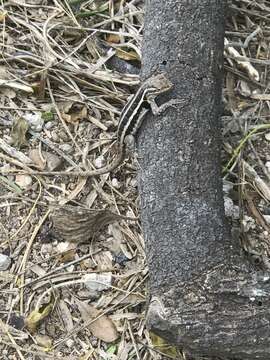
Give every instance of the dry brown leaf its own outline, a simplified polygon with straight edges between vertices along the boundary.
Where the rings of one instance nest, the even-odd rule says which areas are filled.
[[[128,61],[140,60],[138,55],[135,51],[131,50],[132,51],[126,51],[122,49],[117,49],[116,54],[116,56],[120,58],[121,59]]]
[[[40,152],[39,149],[31,149],[29,152],[29,157],[37,167],[38,169],[43,170],[45,168],[46,164],[46,160],[42,157]]]
[[[93,292],[107,290],[109,289],[112,283],[112,273],[110,272],[104,273],[106,272],[102,273],[89,273],[85,274],[82,278],[86,287],[91,291]]]
[[[97,269],[100,270],[105,271],[108,269],[114,268],[113,267],[113,257],[111,252],[105,250],[100,253],[94,255],[93,258],[94,260],[97,264]]]
[[[109,34],[106,39],[108,41],[106,42],[113,43],[120,43],[120,36],[117,34]]]
[[[11,77],[8,71],[8,67],[6,66],[1,65],[0,68],[0,78],[3,80],[10,80],[11,78]]]
[[[61,106],[61,114],[64,120],[69,123],[75,123],[87,118],[87,110],[86,106],[83,105],[78,103],[72,102],[68,102]]]
[[[27,189],[31,187],[32,183],[32,177],[29,175],[18,174],[17,176],[16,174],[15,183],[22,189]]]
[[[71,313],[68,306],[66,305],[65,301],[61,300],[60,300],[58,304],[58,309],[59,307],[61,317],[64,324],[65,330],[68,332],[70,332],[73,328],[74,327],[73,320]]]
[[[39,334],[35,336],[35,339],[38,345],[46,349],[50,349],[52,345],[52,340],[49,336],[45,335],[43,335]]]
[[[24,119],[22,118],[18,118],[14,121],[13,126],[11,132],[12,141],[13,145],[19,148],[22,146],[27,144],[26,136],[29,126],[28,122]]]
[[[119,336],[115,326],[112,320],[105,315],[103,315],[88,326],[93,335],[104,342],[109,343],[115,341]],[[90,319],[96,318],[101,313],[95,307],[84,302],[77,300],[76,301],[83,320],[86,324]]]
[[[63,159],[59,157],[59,156],[53,153],[45,151],[43,151],[42,154],[46,160],[46,167],[48,170],[49,171],[53,171],[59,167],[62,163]]]
[[[169,356],[175,359],[178,354],[177,348],[174,346],[168,343],[166,340],[151,332],[150,335],[152,343],[154,347],[155,348],[160,351],[164,354]]]
[[[127,296],[125,295],[127,294],[119,294],[119,295],[113,298],[111,302],[113,304],[117,304],[120,302],[123,304],[128,304],[137,305],[141,303],[145,303],[146,300],[141,296],[136,294],[131,294]]]
[[[6,97],[11,100],[15,98],[16,98],[17,94],[16,93],[13,89],[7,88],[1,88],[0,91],[1,97],[2,99]]]
[[[76,251],[74,249],[70,249],[70,250],[65,252],[65,253],[59,255],[58,258],[58,262],[61,263],[67,263],[71,261],[75,260],[76,255]]]

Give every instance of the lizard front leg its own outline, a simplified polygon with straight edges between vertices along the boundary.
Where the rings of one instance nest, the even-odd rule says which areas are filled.
[[[167,109],[167,108],[172,107],[177,107],[177,105],[184,105],[186,102],[186,100],[184,100],[172,99],[161,105],[160,106],[156,103],[155,98],[155,97],[150,95],[146,97],[146,100],[149,104],[153,115],[159,115]]]

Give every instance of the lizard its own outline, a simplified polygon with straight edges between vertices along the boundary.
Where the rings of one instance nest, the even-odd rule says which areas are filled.
[[[159,115],[169,107],[183,102],[183,100],[172,99],[159,106],[155,101],[156,97],[161,94],[168,92],[173,86],[172,82],[162,73],[154,75],[145,80],[139,87],[135,94],[131,97],[124,107],[120,115],[117,131],[117,135],[118,149],[116,158],[110,163],[99,169],[82,171],[73,171],[69,172],[65,171],[38,171],[34,170],[30,172],[23,171],[18,173],[23,174],[27,173],[31,175],[64,176],[76,176],[87,177],[96,176],[111,172],[119,166],[124,160],[126,153],[126,147],[132,143],[134,143],[134,138],[142,123],[146,114],[150,109],[154,115]]]

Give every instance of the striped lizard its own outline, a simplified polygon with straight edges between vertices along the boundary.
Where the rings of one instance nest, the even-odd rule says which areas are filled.
[[[65,176],[76,176],[87,177],[96,176],[111,172],[119,166],[124,161],[127,146],[132,142],[134,143],[134,138],[141,125],[146,114],[150,109],[154,115],[158,115],[166,109],[179,103],[183,103],[183,101],[173,99],[159,106],[157,104],[155,100],[158,95],[168,92],[173,86],[173,85],[164,74],[158,74],[153,76],[152,76],[144,81],[133,96],[129,100],[122,110],[119,121],[117,132],[118,149],[116,158],[109,164],[99,169],[82,171],[38,171],[34,170],[30,172],[22,171],[20,174],[30,173],[31,175],[43,175],[52,176],[56,175]]]

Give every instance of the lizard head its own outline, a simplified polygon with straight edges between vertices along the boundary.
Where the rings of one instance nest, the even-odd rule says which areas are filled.
[[[171,81],[164,75],[166,74],[160,73],[162,74],[158,74],[151,77],[147,80],[147,84],[149,87],[150,88],[154,88],[157,92],[158,93],[162,93],[167,91],[173,87],[173,85]]]

